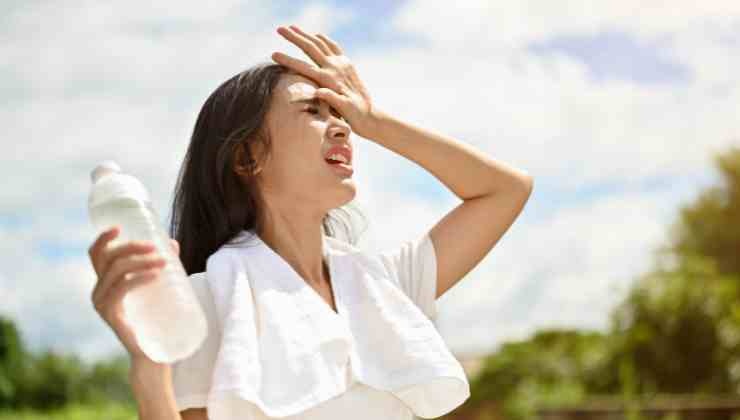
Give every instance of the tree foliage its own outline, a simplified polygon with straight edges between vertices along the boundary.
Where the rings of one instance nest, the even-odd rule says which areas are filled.
[[[638,397],[661,393],[740,394],[740,148],[735,148],[715,158],[723,182],[701,192],[696,200],[680,209],[679,218],[671,225],[671,242],[656,250],[654,267],[638,277],[624,300],[611,312],[611,327],[605,334],[562,330],[541,331],[525,341],[506,343],[486,359],[482,370],[472,383],[470,405],[492,400],[499,401],[509,419],[531,419],[535,406],[576,404],[590,396],[606,394]]]
[[[601,333],[559,329],[538,331],[533,337],[525,341],[504,343],[496,353],[487,358],[485,365],[478,375],[471,382],[471,393],[470,404],[474,405],[493,400],[502,402],[502,410],[509,419],[518,419],[531,418],[534,408],[544,405],[576,403],[592,388],[607,389],[615,388],[617,371],[608,367],[612,360],[610,356],[610,337]]]
[[[710,258],[716,262],[718,274],[738,276],[740,273],[740,147],[735,147],[724,153],[714,157],[721,179],[719,184],[702,191],[696,201],[680,209],[680,218],[672,225],[672,241],[666,249],[679,258],[700,255]]]
[[[12,320],[0,317],[0,408],[15,409],[31,408],[45,411],[58,409],[73,404],[104,404],[112,402],[127,405],[134,405],[134,400],[128,380],[129,361],[126,355],[88,365],[76,355],[64,355],[48,350],[36,355],[25,350],[19,334]]]
[[[720,275],[715,261],[705,257],[694,256],[681,258],[679,266],[667,271],[657,270],[646,275],[637,282],[627,298],[613,313],[613,334],[617,342],[615,353],[622,357],[628,357],[635,366],[638,381],[637,390],[642,393],[717,393],[723,394],[737,392],[740,384],[737,368],[739,362],[738,343],[740,336],[740,302],[738,298],[738,277]]]

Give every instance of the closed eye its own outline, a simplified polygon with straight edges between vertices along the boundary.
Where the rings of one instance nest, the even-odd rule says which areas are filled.
[[[318,114],[318,108],[314,107],[309,107],[305,109],[305,111],[315,115]],[[333,114],[343,121],[347,121],[346,120],[345,118],[341,116],[341,114],[332,108],[331,109]]]

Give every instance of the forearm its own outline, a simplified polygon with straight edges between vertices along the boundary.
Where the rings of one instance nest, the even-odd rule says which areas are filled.
[[[373,117],[372,129],[366,138],[417,163],[432,174],[462,200],[475,198],[503,191],[520,191],[531,186],[531,177],[524,171],[494,159],[469,145],[451,138],[402,121],[381,111],[376,111]]]
[[[130,383],[132,387],[133,394],[138,404],[138,414],[140,420],[182,420],[175,401],[172,383],[170,366],[166,364],[160,364],[149,361],[132,361],[129,376]]]

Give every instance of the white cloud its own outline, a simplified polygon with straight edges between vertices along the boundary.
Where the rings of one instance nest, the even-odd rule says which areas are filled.
[[[653,261],[652,252],[658,244],[667,244],[668,225],[676,219],[678,211],[676,204],[687,200],[687,191],[666,190],[655,192],[629,192],[559,210],[550,217],[524,224],[515,224],[484,261],[461,283],[443,296],[444,305],[440,317],[443,321],[439,327],[449,339],[450,345],[462,353],[490,350],[493,343],[524,337],[538,328],[551,327],[579,327],[603,330],[607,328],[611,309],[624,297],[636,274],[648,269]],[[531,200],[538,201],[536,186]],[[523,216],[527,220],[526,207]]]
[[[497,55],[476,56],[473,44],[468,50],[428,47],[422,50],[409,48],[362,58],[360,69],[379,77],[372,87],[384,105],[420,123],[478,146],[495,157],[524,166],[535,176],[553,178],[572,188],[589,183],[614,182],[636,183],[649,176],[673,176],[706,170],[708,149],[720,150],[740,138],[734,104],[740,99],[740,87],[726,78],[721,93],[698,80],[687,86],[639,85],[622,81],[599,83],[589,80],[583,64],[565,56],[538,57],[516,49]],[[714,67],[737,68],[740,62],[721,61],[715,56]],[[702,67],[702,61],[698,58],[691,67]]]
[[[504,4],[457,2],[454,7],[426,2],[409,2],[392,25],[396,30],[422,38],[423,45],[391,44],[381,50],[360,51],[350,57],[378,103],[401,118],[473,145],[496,158],[526,170],[535,177],[535,190],[522,215],[480,265],[441,299],[440,328],[455,350],[483,348],[551,324],[600,326],[618,295],[610,286],[626,287],[631,279],[648,265],[650,251],[664,239],[665,229],[680,201],[702,186],[698,182],[678,190],[674,184],[648,194],[643,185],[653,179],[706,179],[713,153],[739,141],[736,105],[740,100],[738,2],[685,2],[669,9],[636,2],[552,4],[515,2]],[[200,105],[219,82],[279,50],[307,60],[301,51],[274,33],[277,23],[269,7],[235,2],[193,6],[164,7],[145,2],[105,5],[98,2],[28,4],[6,18],[0,46],[0,73],[9,93],[0,105],[5,152],[0,160],[6,187],[0,202],[2,211],[31,216],[31,226],[0,232],[0,298],[34,345],[57,344],[96,358],[121,347],[87,302],[95,279],[86,254],[55,263],[42,260],[36,246],[47,239],[84,244],[95,236],[89,222],[68,216],[85,212],[90,170],[97,161],[113,156],[151,188],[157,210],[168,211],[171,189]],[[371,222],[361,244],[369,250],[385,249],[423,232],[459,202],[453,194],[433,202],[400,190],[410,174],[419,174],[413,163],[356,136],[358,198]],[[535,56],[524,48],[530,42],[564,34],[589,34],[608,28],[624,31],[639,39],[663,39],[667,54],[691,70],[687,85],[649,85],[620,81],[591,81],[586,64],[564,55]],[[325,34],[352,18],[347,12],[316,4],[301,10],[291,21]],[[554,185],[568,198],[587,186],[618,185],[623,192],[572,203],[551,194]]]
[[[470,0],[456,1],[454,6],[442,1],[415,0],[406,2],[393,23],[395,29],[423,37],[436,45],[467,45],[482,46],[490,43],[517,48],[527,43],[557,34],[581,34],[594,33],[604,29],[618,27],[638,36],[660,36],[674,33],[709,21],[713,25],[732,26],[740,13],[740,4],[731,0],[718,0],[702,2],[684,1],[646,3],[639,0],[631,0],[616,2],[603,1],[571,0],[545,3],[531,0],[504,3]]]

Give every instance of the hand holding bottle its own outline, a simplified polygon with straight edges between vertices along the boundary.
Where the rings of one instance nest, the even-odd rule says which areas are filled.
[[[154,244],[148,241],[129,241],[113,248],[107,244],[119,234],[120,227],[116,226],[101,233],[90,247],[88,252],[93,266],[97,275],[97,281],[91,297],[95,309],[103,319],[114,331],[128,352],[132,360],[147,357],[138,344],[131,328],[124,317],[123,302],[123,297],[132,290],[159,279],[162,268],[166,265],[166,261],[156,250]],[[176,240],[170,239],[173,250],[179,255],[179,245]]]

